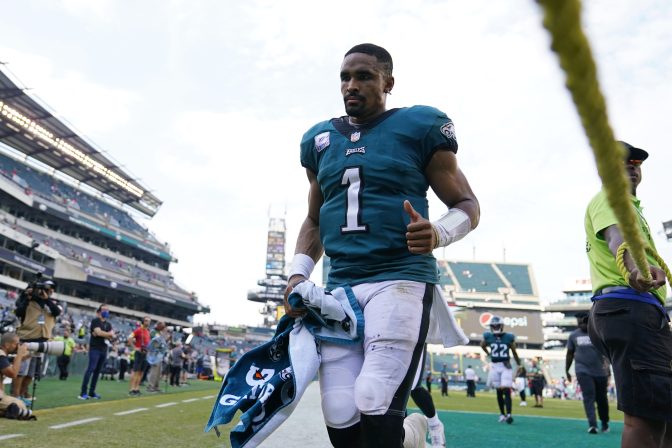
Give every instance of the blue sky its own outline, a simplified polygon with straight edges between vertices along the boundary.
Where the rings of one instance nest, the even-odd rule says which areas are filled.
[[[585,206],[600,185],[588,146],[541,22],[540,12],[534,1],[343,1],[338,3],[250,1],[197,1],[28,0],[4,3],[0,29],[0,59],[34,94],[136,176],[165,202],[148,226],[171,245],[180,262],[172,268],[178,283],[196,292],[214,311],[205,321],[235,324],[259,324],[258,305],[246,302],[246,292],[263,276],[268,212],[287,217],[290,256],[306,208],[307,182],[297,157],[300,136],[314,123],[343,113],[337,76],[343,53],[354,44],[370,41],[386,47],[394,57],[396,85],[387,107],[427,104],[443,109],[455,122],[459,145],[458,160],[482,204],[481,226],[459,243],[435,254],[446,259],[519,262],[532,264],[543,301],[560,297],[562,288],[574,278],[588,276],[582,225]],[[585,1],[585,25],[593,47],[616,136],[652,153],[639,192],[661,255],[672,263],[672,246],[663,239],[661,222],[672,218],[667,181],[672,160],[667,129],[672,111],[672,26],[672,5],[665,1]],[[430,214],[436,219],[445,209],[434,197],[430,200]]]

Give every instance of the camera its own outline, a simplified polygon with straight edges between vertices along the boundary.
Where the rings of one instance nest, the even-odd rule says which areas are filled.
[[[51,341],[49,342],[32,342],[26,343],[28,350],[33,353],[44,353],[50,355],[63,355],[65,348],[65,343],[62,341]]]
[[[55,285],[54,281],[48,280],[40,280],[33,282],[30,286],[32,289],[31,295],[31,299],[38,301],[45,299],[41,296],[41,292],[50,289],[54,289]]]

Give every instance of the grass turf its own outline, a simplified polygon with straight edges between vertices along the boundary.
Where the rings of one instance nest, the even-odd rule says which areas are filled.
[[[199,381],[192,381],[190,387],[168,388],[168,393],[144,394],[140,397],[127,397],[128,383],[101,380],[96,390],[104,399],[83,401],[77,399],[81,377],[73,377],[64,382],[53,379],[45,379],[38,384],[35,410],[38,422],[19,422],[0,419],[0,445],[16,447],[88,447],[103,444],[107,447],[126,447],[133,446],[156,447],[193,446],[205,447],[228,446],[228,431],[233,425],[221,427],[222,437],[218,439],[213,433],[203,433],[203,428],[210,414],[220,383]],[[479,392],[476,398],[467,399],[463,392],[451,391],[450,397],[442,397],[434,390],[433,397],[441,419],[444,423],[449,447],[458,448],[472,448],[493,445],[505,447],[597,447],[618,446],[622,429],[622,414],[611,407],[612,432],[608,434],[588,435],[584,412],[580,400],[545,400],[544,408],[520,407],[518,398],[514,400],[514,425],[497,424],[498,410],[494,394]],[[91,418],[101,419],[87,424],[56,429],[51,426]],[[144,408],[144,410],[124,415],[114,414]],[[23,434],[19,437],[2,440],[8,434]],[[166,403],[176,403],[165,407],[156,407]],[[408,405],[412,409],[414,405],[412,401]],[[323,446],[312,444],[306,446]]]
[[[52,377],[44,379],[38,382],[35,393],[36,399],[33,409],[37,411],[70,405],[96,402],[97,400],[82,401],[78,399],[82,381],[82,375],[70,376],[65,382]],[[102,396],[104,402],[124,399],[128,399],[129,381],[115,381],[98,379],[96,393]],[[194,391],[201,390],[218,391],[221,384],[210,381],[190,380],[189,386],[179,387],[166,386],[166,382],[161,382],[161,394],[172,394],[184,392],[188,389]],[[155,395],[145,392],[144,386],[139,389],[146,395]],[[33,387],[32,382],[28,391],[32,393]]]
[[[534,408],[534,397],[528,397],[527,401],[528,407],[521,407],[519,397],[516,393],[513,397],[513,415],[522,415],[567,418],[586,419],[582,401],[574,400],[544,399],[544,408]],[[466,398],[464,391],[450,391],[450,397],[441,397],[439,391],[433,391],[432,396],[436,408],[445,410],[479,412],[494,413],[500,414],[494,392],[478,392],[476,398]],[[623,421],[623,413],[617,410],[615,402],[610,402],[610,420]],[[413,402],[409,399],[409,406],[413,407]]]
[[[35,406],[36,422],[15,421],[0,419],[0,445],[16,448],[54,447],[85,448],[94,446],[117,447],[165,447],[184,446],[219,447],[227,445],[228,435],[224,434],[219,440],[213,432],[205,434],[203,430],[221,383],[202,381],[192,381],[190,386],[178,388],[169,387],[167,393],[153,394],[146,393],[139,397],[128,397],[128,382],[99,381],[97,391],[103,399],[83,401],[77,399],[82,376],[60,381],[53,379],[45,379],[38,384]],[[56,429],[51,426],[91,418],[101,419],[90,423]],[[146,410],[124,415],[114,414],[142,408]],[[13,434],[21,434],[21,436],[5,440],[1,438]],[[156,407],[166,403],[177,403],[166,407]],[[228,430],[228,426],[221,429]]]

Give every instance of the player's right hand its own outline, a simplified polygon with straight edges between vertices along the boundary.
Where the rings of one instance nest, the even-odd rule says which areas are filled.
[[[293,318],[302,317],[307,313],[307,309],[293,309],[288,301],[288,297],[291,293],[294,287],[298,284],[302,282],[307,280],[304,276],[300,275],[294,275],[288,280],[288,284],[285,291],[283,299],[284,308],[287,315]]]
[[[665,284],[666,280],[665,272],[658,267],[650,266],[651,279],[649,280],[644,278],[638,268],[635,268],[631,271],[628,283],[634,289],[641,292],[647,292],[656,289]]]
[[[427,254],[432,252],[436,244],[436,238],[432,227],[432,223],[421,215],[414,209],[409,201],[405,200],[403,204],[403,208],[410,218],[410,222],[407,226],[406,236],[408,251],[414,254]]]

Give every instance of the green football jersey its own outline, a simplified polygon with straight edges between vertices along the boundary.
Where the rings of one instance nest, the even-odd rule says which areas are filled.
[[[413,107],[389,110],[367,125],[354,126],[349,123],[347,116],[333,119],[315,125],[303,137],[301,145],[301,164],[316,174],[324,201],[320,211],[320,237],[331,264],[327,285],[329,289],[341,285],[390,280],[410,280],[429,283],[438,283],[436,260],[431,254],[415,255],[408,251],[405,234],[410,218],[403,208],[403,201],[408,199],[417,212],[428,219],[427,193],[429,186],[424,171],[436,150],[458,151],[452,122],[442,111],[426,106]]]
[[[606,228],[618,222],[607,200],[606,193],[602,190],[592,199],[587,208],[584,223],[586,235],[586,249],[590,265],[591,280],[593,292],[609,286],[629,286],[627,281],[623,277],[609,248],[602,233]],[[639,200],[633,195],[631,199],[637,216],[640,229],[646,243],[655,250],[655,245],[651,235],[649,227],[643,216]],[[666,286],[664,285],[652,292],[663,304],[666,296]],[[657,262],[652,256],[647,254],[648,261],[651,265],[658,266]]]
[[[483,335],[483,339],[490,349],[490,357],[493,362],[505,362],[510,360],[510,350],[512,345],[515,341],[515,335],[506,332],[497,334],[490,332],[485,332]]]

